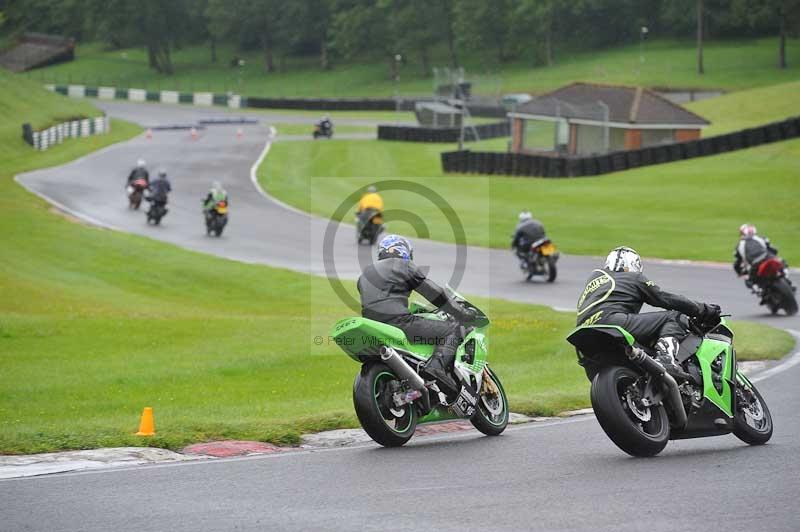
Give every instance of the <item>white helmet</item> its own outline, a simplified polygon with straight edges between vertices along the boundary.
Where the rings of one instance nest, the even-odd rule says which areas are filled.
[[[532,219],[532,215],[530,211],[521,211],[519,215],[519,221],[521,222],[525,221],[530,220]]]
[[[136,166],[140,168],[144,168],[146,165],[146,164],[145,160],[141,159],[138,159],[136,165]]]
[[[606,269],[619,272],[633,272],[637,273],[642,272],[643,268],[639,254],[633,249],[625,246],[621,246],[612,250],[607,257],[605,263]]]
[[[742,224],[739,229],[740,236],[744,238],[752,237],[758,233],[755,226],[751,224]]]

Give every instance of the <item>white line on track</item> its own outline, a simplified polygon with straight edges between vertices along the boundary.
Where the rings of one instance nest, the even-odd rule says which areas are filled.
[[[800,363],[800,349],[783,359],[778,365],[758,373],[755,377],[750,379],[753,382],[758,382],[773,376],[786,370]],[[797,341],[796,346],[800,344],[800,332],[794,330],[786,329]]]

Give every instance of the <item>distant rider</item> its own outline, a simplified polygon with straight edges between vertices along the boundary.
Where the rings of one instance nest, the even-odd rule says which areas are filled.
[[[146,163],[143,159],[139,159],[136,164],[136,165],[131,171],[127,179],[127,185],[129,186],[135,181],[139,179],[143,179],[149,184],[149,173],[146,167]]]
[[[737,274],[742,277],[747,277],[745,283],[749,289],[753,287],[758,270],[758,266],[766,259],[777,256],[778,250],[773,247],[768,238],[762,237],[757,235],[757,231],[755,226],[750,224],[742,224],[739,229],[740,239],[734,251],[734,260],[733,267]]]
[[[528,211],[524,211],[519,214],[518,220],[519,220],[514,232],[511,244],[512,249],[520,260],[520,264],[523,268],[527,267],[527,258],[532,244],[544,238],[545,238],[545,230],[543,224],[538,220],[532,218],[532,213]]]
[[[318,124],[321,132],[326,133],[333,128],[332,120],[331,122],[329,115],[325,114],[322,118]]]
[[[160,169],[155,180],[150,183],[149,188],[150,193],[149,196],[149,200],[153,202],[154,205],[159,206],[165,206],[168,201],[168,195],[172,190],[170,182],[167,177],[166,171],[164,169]],[[168,212],[165,207],[164,212]]]
[[[228,207],[229,204],[228,194],[219,181],[214,181],[203,202],[203,210],[207,219],[211,214],[211,213],[218,203],[224,201]]]
[[[720,318],[719,306],[692,301],[682,296],[663,291],[652,281],[643,275],[641,259],[635,250],[622,246],[612,250],[607,257],[604,269],[596,269],[589,278],[577,304],[577,325],[604,324],[621,326],[643,345],[651,347],[655,346],[658,361],[672,374],[682,375],[683,371],[677,366],[675,358],[680,342],[687,334],[684,315],[697,318],[704,323],[712,323]],[[668,310],[664,311],[639,313],[644,303]]]
[[[413,343],[428,343],[436,346],[432,356],[422,369],[424,374],[435,379],[447,393],[457,393],[461,388],[449,373],[453,366],[457,348],[461,341],[460,326],[450,321],[430,320],[410,313],[408,299],[411,291],[416,291],[438,308],[443,309],[457,318],[459,322],[469,322],[475,319],[474,311],[465,308],[449,298],[444,290],[428,278],[413,262],[413,250],[410,241],[398,235],[387,235],[380,242],[378,248],[378,261],[366,267],[358,280],[357,285],[361,297],[362,315],[366,318],[393,325],[404,331],[408,340]]]
[[[371,216],[370,211],[377,211],[378,214],[382,214],[384,209],[384,202],[374,185],[370,185],[362,196],[358,204],[356,214],[359,220],[362,224],[366,223],[369,219],[363,219],[367,216]]]

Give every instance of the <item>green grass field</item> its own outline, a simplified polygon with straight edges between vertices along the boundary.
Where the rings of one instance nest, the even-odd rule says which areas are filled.
[[[790,263],[800,263],[800,246],[795,236],[800,230],[800,212],[795,205],[800,193],[800,139],[717,156],[648,167],[599,177],[561,180],[551,179],[442,175],[439,154],[455,146],[377,141],[338,141],[322,144],[307,143],[275,144],[260,170],[260,180],[273,195],[298,207],[328,217],[347,195],[373,181],[400,178],[424,184],[445,197],[459,215],[473,245],[506,247],[519,210],[529,209],[542,220],[562,250],[575,254],[604,255],[609,248],[625,242],[649,257],[728,261],[737,237],[736,228],[746,220],[756,224],[763,233],[770,236]],[[727,95],[691,104],[691,108],[713,120],[712,134],[738,129],[798,114],[797,99],[800,81]],[[408,192],[386,192],[387,206],[411,210],[428,220],[432,238],[449,241],[454,238],[438,207]],[[474,150],[505,150],[505,138],[469,146]]]
[[[254,96],[297,97],[380,96],[431,94],[433,87],[433,80],[416,65],[403,66],[397,85],[389,79],[387,67],[383,62],[360,62],[356,64],[337,64],[331,71],[321,72],[313,58],[287,60],[284,71],[264,74],[258,53],[241,54],[228,47],[220,47],[218,64],[211,63],[209,49],[203,46],[188,47],[175,51],[173,57],[176,73],[172,76],[159,75],[149,69],[144,49],[106,51],[96,44],[82,44],[77,48],[77,61],[47,68],[31,74],[35,79],[68,83],[100,84],[157,89],[232,91]],[[633,45],[605,50],[558,55],[555,66],[534,68],[520,61],[501,65],[475,57],[464,63],[477,93],[492,94],[524,91],[540,93],[576,80],[686,88],[710,88],[732,90],[768,85],[797,79],[800,72],[800,39],[789,39],[787,47],[790,68],[782,71],[776,68],[777,54],[776,39],[708,42],[705,48],[706,75],[695,73],[695,49],[692,41],[655,40],[644,45],[644,62],[640,61],[639,45]],[[227,66],[233,55],[239,55],[247,61],[241,71]]]

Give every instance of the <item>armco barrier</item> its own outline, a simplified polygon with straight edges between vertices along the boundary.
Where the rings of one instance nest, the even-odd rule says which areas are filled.
[[[84,137],[92,135],[107,133],[110,129],[110,121],[108,116],[104,115],[100,117],[75,120],[55,125],[40,131],[34,131],[28,123],[22,125],[22,135],[24,140],[38,150],[45,150],[55,144],[59,144],[68,138],[75,137]]]
[[[380,98],[281,98],[247,97],[226,93],[179,93],[175,91],[149,91],[138,88],[93,87],[79,85],[60,85],[46,84],[45,88],[58,93],[75,97],[98,97],[102,99],[119,99],[143,101],[160,101],[164,103],[175,103],[173,94],[178,93],[178,103],[202,105],[219,105],[237,108],[242,107],[326,111],[414,111],[417,102],[437,101],[431,98],[412,98],[406,99]],[[505,118],[507,112],[505,108],[499,105],[490,105],[467,102],[471,116]],[[165,100],[164,93],[171,93]],[[160,92],[161,98],[155,97]]]
[[[461,128],[429,128],[412,126],[378,125],[378,140],[385,140],[419,142],[450,143],[458,142],[461,132]],[[508,121],[484,124],[464,128],[464,140],[470,141],[510,136],[510,127]]]
[[[774,142],[796,138],[800,138],[800,117],[794,117],[783,121],[708,138],[593,156],[571,157],[518,153],[458,151],[442,153],[441,159],[444,172],[473,173],[488,175],[503,175],[549,177],[574,177],[598,175],[646,166],[723,153]],[[420,134],[412,131],[424,128],[404,128],[393,126],[379,126],[388,128],[384,134],[405,138]]]

